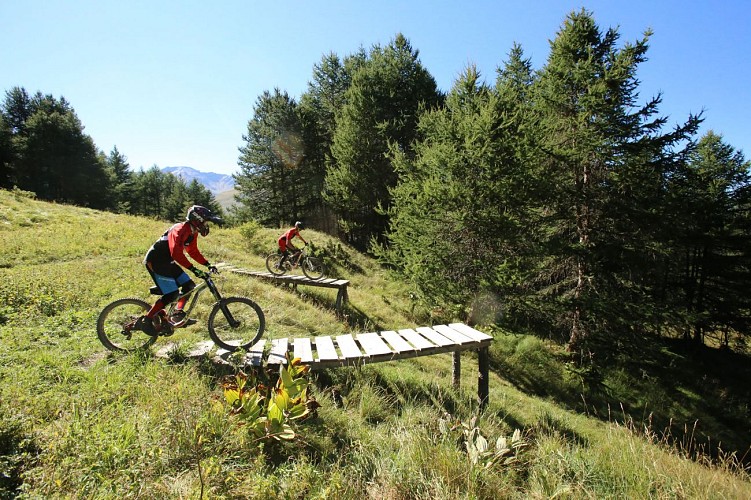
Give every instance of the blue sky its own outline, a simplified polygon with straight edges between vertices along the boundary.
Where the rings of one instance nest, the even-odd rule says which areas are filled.
[[[600,28],[618,27],[622,43],[638,40],[648,27],[653,30],[647,62],[641,65],[638,74],[642,101],[662,91],[661,115],[669,116],[670,126],[685,121],[690,113],[706,112],[701,134],[711,129],[723,135],[725,142],[751,156],[751,55],[751,2],[744,0],[721,1],[675,0],[554,0],[465,1],[419,0],[389,1],[187,0],[0,0],[0,92],[18,86],[68,99],[98,148],[108,153],[115,145],[134,168],[185,166],[226,174],[237,172],[238,151],[259,94],[277,87],[297,98],[306,90],[314,64],[331,51],[342,57],[362,48],[388,44],[397,33],[403,33],[420,53],[420,59],[443,91],[448,91],[467,64],[475,64],[489,83],[494,80],[496,68],[503,65],[514,42],[520,43],[536,70],[545,64],[551,41],[570,12],[584,8],[592,11]]]

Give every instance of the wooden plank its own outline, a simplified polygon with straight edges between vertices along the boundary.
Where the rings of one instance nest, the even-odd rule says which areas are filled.
[[[189,357],[198,357],[202,356],[206,354],[214,347],[214,343],[210,340],[206,340],[198,343],[193,348],[188,354]]]
[[[300,275],[283,275],[285,276],[275,277],[275,279],[276,279],[289,282],[303,282],[309,279],[305,277]]]
[[[347,287],[350,281],[342,280],[336,280],[328,282],[312,281],[305,283],[314,286],[329,288],[342,289]]]
[[[381,331],[381,336],[391,347],[392,351],[399,353],[413,352],[417,349],[411,345],[400,335],[395,331]]]
[[[350,333],[346,335],[342,335],[335,337],[343,358],[348,359],[358,359],[362,358],[362,353],[358,347],[354,339]]]
[[[428,327],[419,327],[415,330],[427,338],[432,342],[439,346],[444,346],[457,345],[456,343],[448,339],[439,333],[432,329]]]
[[[474,342],[472,338],[446,325],[435,325],[431,328],[449,339],[458,344],[462,344]]]
[[[336,360],[340,358],[339,357],[334,346],[333,341],[330,336],[316,336],[315,341],[316,349],[318,357],[317,357],[316,361]]]
[[[453,323],[448,325],[450,327],[461,332],[462,333],[473,338],[476,341],[493,340],[493,337],[477,330],[465,324],[461,323]]]
[[[324,278],[317,280],[313,280],[303,275],[289,274],[277,275],[264,271],[254,271],[227,264],[218,265],[221,269],[236,273],[249,275],[271,279],[276,281],[304,283],[312,286],[316,286],[336,288],[340,288],[348,286],[350,282],[349,280],[334,278]]]
[[[262,365],[263,357],[263,350],[267,339],[261,339],[249,349],[246,355],[244,361],[245,364],[257,367]]]
[[[296,338],[293,340],[294,354],[294,358],[300,358],[303,363],[311,363],[313,359],[311,343],[311,338]]]
[[[432,343],[415,331],[411,329],[402,329],[397,332],[404,337],[411,344],[418,350],[426,349],[430,349],[436,347],[435,344]]]
[[[363,333],[356,336],[356,337],[368,356],[376,356],[388,354],[392,354],[393,353],[389,347],[377,333]]]
[[[156,357],[163,358],[168,358],[172,353],[178,349],[178,344],[174,342],[169,342],[160,348],[155,354]]]
[[[288,338],[280,338],[278,339],[272,339],[272,346],[267,360],[267,364],[271,365],[276,364],[286,364],[286,354],[288,347]]]

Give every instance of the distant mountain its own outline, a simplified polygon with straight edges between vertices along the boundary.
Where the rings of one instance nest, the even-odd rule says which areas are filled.
[[[184,166],[178,166],[174,167],[167,167],[161,168],[162,172],[169,173],[181,178],[187,183],[191,183],[194,178],[216,196],[220,193],[234,189],[234,181],[231,175],[227,175],[210,172],[202,172],[190,167]]]

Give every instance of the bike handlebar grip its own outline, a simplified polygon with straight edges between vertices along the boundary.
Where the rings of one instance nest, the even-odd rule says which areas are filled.
[[[207,279],[209,276],[209,274],[201,270],[193,265],[188,269],[198,278],[201,279]]]

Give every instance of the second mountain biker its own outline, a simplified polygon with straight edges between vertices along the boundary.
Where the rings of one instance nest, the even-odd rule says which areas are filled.
[[[304,226],[302,222],[298,221],[295,225],[284,233],[278,240],[279,249],[282,255],[282,257],[277,266],[281,268],[283,263],[287,258],[289,254],[288,250],[295,252],[298,250],[292,242],[293,238],[297,235],[307,246],[307,243],[300,233]]]

